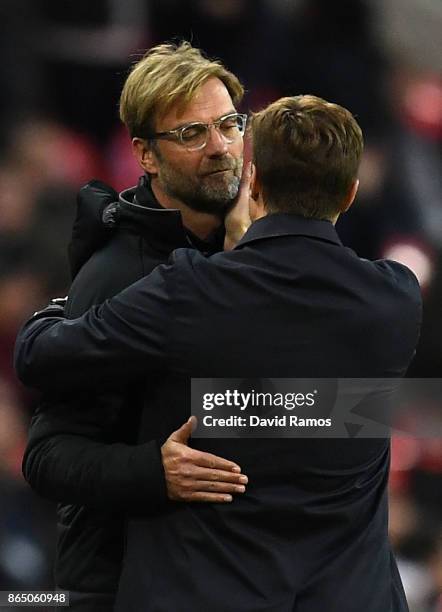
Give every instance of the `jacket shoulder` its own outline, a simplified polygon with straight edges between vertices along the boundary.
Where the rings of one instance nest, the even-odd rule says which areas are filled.
[[[384,259],[372,262],[376,269],[394,284],[397,289],[407,294],[421,304],[422,300],[421,290],[418,279],[411,269],[405,265],[396,261]]]
[[[196,249],[188,248],[180,248],[173,251],[169,259],[169,263],[173,265],[173,269],[181,274],[193,274],[196,272],[206,270],[209,266],[212,258],[209,258]]]
[[[66,310],[68,317],[75,317],[79,316],[93,305],[99,304],[112,297],[143,276],[143,263],[138,247],[138,238],[122,232],[117,232],[106,245],[94,253],[82,267],[75,278],[70,288]]]

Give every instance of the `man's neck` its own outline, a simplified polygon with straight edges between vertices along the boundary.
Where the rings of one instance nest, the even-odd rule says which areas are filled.
[[[183,225],[193,234],[202,240],[206,240],[222,223],[221,219],[217,215],[193,210],[179,200],[168,195],[152,180],[151,185],[153,193],[159,204],[165,208],[172,209],[177,209],[181,211]]]

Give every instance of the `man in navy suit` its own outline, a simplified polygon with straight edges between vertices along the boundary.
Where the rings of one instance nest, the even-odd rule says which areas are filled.
[[[25,383],[45,390],[109,388],[141,380],[147,371],[158,371],[157,394],[164,402],[164,409],[142,415],[139,442],[143,442],[144,429],[162,434],[176,427],[189,411],[190,377],[283,378],[394,378],[403,376],[415,351],[421,318],[421,297],[416,277],[403,265],[390,261],[366,261],[342,245],[333,226],[339,216],[351,206],[358,188],[357,174],[363,147],[362,131],[348,110],[310,95],[280,99],[253,117],[252,127],[254,164],[250,192],[250,212],[253,223],[233,250],[207,258],[196,251],[177,249],[168,263],[77,320],[66,320],[49,310],[32,318],[19,333],[16,352],[16,370]],[[247,492],[229,505],[170,504],[163,512],[129,520],[126,552],[116,609],[159,612],[211,610],[217,612],[401,612],[408,609],[387,533],[387,486],[390,444],[388,439],[246,439],[194,440],[193,446],[227,456],[240,464],[250,477]],[[170,389],[167,372],[180,379],[181,384]]]

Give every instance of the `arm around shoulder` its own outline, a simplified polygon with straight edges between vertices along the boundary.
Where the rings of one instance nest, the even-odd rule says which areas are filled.
[[[78,319],[68,320],[56,317],[30,319],[21,329],[17,338],[15,353],[15,365],[18,376],[24,384],[46,391],[66,391],[96,389],[98,385],[106,389],[118,388],[143,374],[147,369],[154,370],[165,367],[167,359],[168,331],[172,318],[168,281],[171,266],[161,265],[147,277],[143,278],[100,306],[94,306]]]

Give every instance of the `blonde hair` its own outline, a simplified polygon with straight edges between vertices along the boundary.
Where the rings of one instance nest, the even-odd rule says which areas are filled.
[[[133,66],[125,83],[120,98],[120,118],[128,129],[131,137],[146,137],[155,130],[155,119],[161,114],[165,114],[175,102],[184,108],[190,101],[200,86],[208,79],[212,77],[220,79],[226,87],[235,105],[240,102],[244,93],[244,89],[237,77],[229,71],[218,61],[212,61],[203,56],[202,52],[187,42],[177,44],[162,44],[152,48]]]
[[[353,116],[347,109],[312,95],[281,98],[252,117],[253,156],[258,176],[261,180],[264,200],[269,212],[288,212],[320,219],[332,219],[339,209],[357,175],[363,148],[363,137],[361,129]]]

